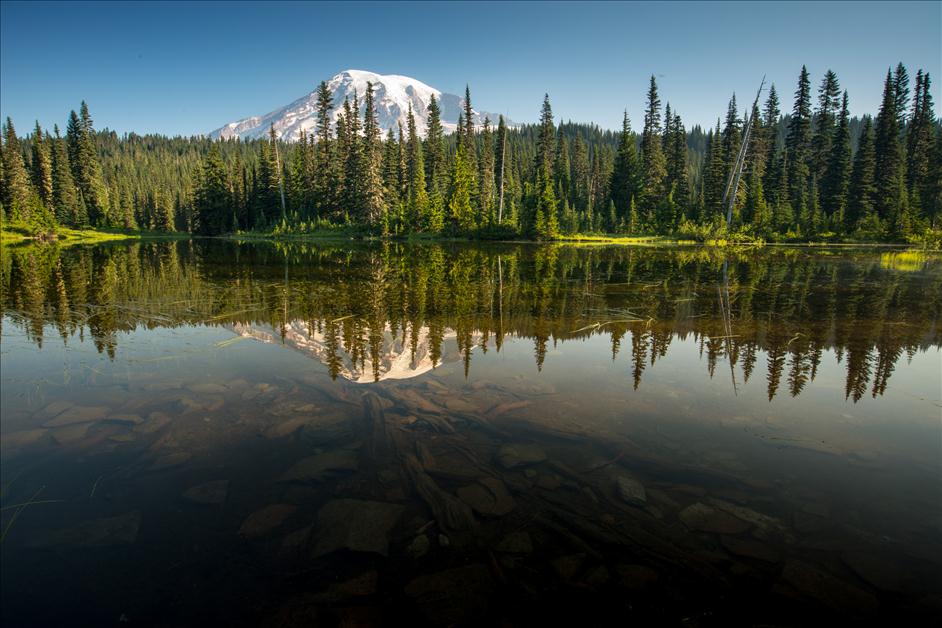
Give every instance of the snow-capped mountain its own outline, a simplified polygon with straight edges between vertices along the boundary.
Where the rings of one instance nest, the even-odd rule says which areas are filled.
[[[374,365],[372,356],[368,355],[359,361],[341,344],[333,349],[322,332],[312,328],[308,321],[294,320],[287,323],[282,331],[266,325],[237,324],[227,327],[235,334],[267,344],[280,344],[313,358],[325,364],[335,363],[339,377],[358,383],[372,383],[376,381],[407,379],[419,376],[442,364],[456,362],[463,358],[456,341],[457,333],[452,329],[444,330],[437,364],[432,358],[430,329],[425,325],[417,331],[414,356],[412,350],[411,330],[394,330],[388,323],[383,330],[378,362]],[[482,337],[481,332],[474,331],[471,336],[472,346],[478,346]]]
[[[379,123],[384,135],[389,128],[397,134],[399,122],[406,129],[409,103],[415,114],[417,130],[420,136],[425,135],[429,103],[433,94],[439,102],[443,127],[447,134],[455,130],[458,117],[464,106],[464,98],[453,94],[444,93],[415,79],[399,75],[382,75],[366,71],[350,69],[337,74],[327,82],[332,96],[333,108],[331,113],[334,123],[341,111],[344,99],[357,97],[362,115],[367,83],[372,82]],[[233,122],[211,132],[209,136],[214,139],[239,137],[243,139],[253,139],[266,136],[272,124],[278,137],[291,141],[298,141],[302,129],[310,135],[316,128],[316,90],[289,104],[262,116],[256,116]],[[498,115],[472,109],[476,126],[483,125],[485,116],[490,118],[492,126],[496,127]]]

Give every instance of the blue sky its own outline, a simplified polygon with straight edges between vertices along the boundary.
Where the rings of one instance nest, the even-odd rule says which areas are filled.
[[[636,129],[641,126],[648,76],[657,75],[662,99],[680,111],[688,127],[711,122],[724,113],[731,93],[736,92],[741,105],[751,100],[763,73],[774,82],[788,110],[801,64],[807,64],[815,87],[826,69],[833,69],[848,92],[854,114],[876,112],[887,67],[902,60],[913,76],[920,66],[932,74],[935,103],[942,103],[942,2],[735,3],[385,3],[339,4],[277,3],[4,3],[0,4],[0,114],[12,116],[21,135],[38,119],[43,126],[63,125],[69,111],[85,98],[98,128],[186,135],[207,132],[231,120],[271,111],[311,91],[316,83],[348,68],[409,75],[447,92],[460,93],[470,83],[474,106],[527,122],[537,118],[544,91],[549,93],[557,120],[590,121],[616,129],[626,106]]]

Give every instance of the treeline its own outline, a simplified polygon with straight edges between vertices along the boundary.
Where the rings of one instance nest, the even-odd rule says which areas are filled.
[[[877,117],[850,118],[848,95],[831,70],[821,79],[814,103],[809,72],[802,67],[790,113],[783,114],[776,86],[771,85],[763,104],[742,112],[733,95],[725,117],[714,129],[687,131],[678,110],[662,105],[656,81],[651,77],[641,134],[633,133],[627,111],[619,134],[580,124],[555,124],[549,98],[544,98],[539,124],[508,128],[503,119],[474,126],[469,89],[455,134],[445,135],[438,102],[430,103],[425,137],[419,137],[413,112],[408,113],[406,127],[381,135],[371,85],[362,100],[346,101],[332,125],[332,98],[325,82],[318,87],[317,122],[314,132],[293,145],[279,141],[272,130],[268,140],[243,141],[95,133],[86,105],[70,116],[65,137],[36,128],[31,137],[20,141],[9,118],[4,129],[2,205],[7,218],[33,222],[185,231],[206,235],[243,231],[302,233],[339,227],[386,235],[422,233],[480,237],[527,237],[543,239],[574,233],[661,234],[700,238],[739,234],[769,239],[800,237],[850,237],[900,240],[938,230],[942,207],[942,130],[934,115],[930,77],[920,69],[912,82],[903,64],[887,72],[882,103]],[[726,226],[723,197],[743,140],[746,117],[751,123],[745,170],[735,197],[731,226]]]
[[[723,360],[735,365],[737,382],[765,375],[767,396],[798,395],[830,358],[846,368],[845,397],[882,396],[897,362],[942,345],[942,282],[937,281],[940,260],[928,253],[889,253],[842,257],[792,249],[742,250],[727,254],[713,248],[578,247],[505,245],[485,246],[391,243],[363,247],[289,242],[247,244],[193,240],[87,248],[31,245],[11,248],[0,260],[0,295],[5,323],[20,327],[34,343],[84,338],[113,358],[125,334],[137,329],[196,325],[265,326],[285,338],[286,329],[302,327],[319,336],[329,351],[321,356],[333,377],[351,361],[378,379],[386,331],[416,360],[421,337],[434,363],[440,363],[446,336],[455,337],[466,371],[478,351],[501,350],[505,342],[531,340],[536,368],[541,368],[556,344],[599,336],[609,340],[611,356],[627,355],[634,388],[675,343],[695,340],[710,376],[730,377]]]

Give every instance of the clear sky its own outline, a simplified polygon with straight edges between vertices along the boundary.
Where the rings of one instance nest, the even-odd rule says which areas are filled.
[[[68,112],[85,98],[98,128],[186,135],[207,132],[235,119],[266,113],[310,92],[317,83],[348,67],[411,76],[446,92],[461,93],[468,82],[474,106],[524,122],[537,119],[544,91],[549,93],[557,120],[591,121],[608,128],[618,128],[625,107],[639,129],[649,75],[657,75],[662,99],[680,111],[688,127],[716,120],[735,91],[741,106],[752,99],[763,73],[775,84],[787,110],[802,63],[808,65],[815,89],[825,69],[832,68],[849,94],[853,114],[876,112],[886,68],[902,61],[913,76],[919,67],[931,72],[936,106],[942,104],[942,2],[735,3],[387,3],[77,3],[3,2],[0,6],[0,114],[12,116],[21,135],[38,119],[43,126],[64,125]]]

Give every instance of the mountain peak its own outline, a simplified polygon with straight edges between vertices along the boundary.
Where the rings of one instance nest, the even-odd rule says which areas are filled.
[[[334,75],[327,83],[332,96],[333,108],[331,112],[332,122],[336,122],[344,101],[356,97],[362,111],[368,83],[372,83],[379,125],[383,133],[391,129],[397,134],[400,123],[406,129],[409,104],[414,110],[418,134],[425,135],[427,125],[428,106],[433,95],[438,99],[442,113],[442,124],[446,132],[454,132],[458,117],[464,106],[464,99],[456,95],[445,93],[418,80],[404,75],[383,75],[365,70],[347,69]],[[214,139],[242,138],[249,139],[264,137],[273,125],[277,136],[289,141],[298,141],[302,131],[309,135],[316,129],[316,108],[317,96],[315,90],[295,101],[262,116],[254,116],[229,123],[211,132],[209,136]],[[473,109],[475,125],[482,126],[485,117],[489,117],[494,125],[498,116]]]

